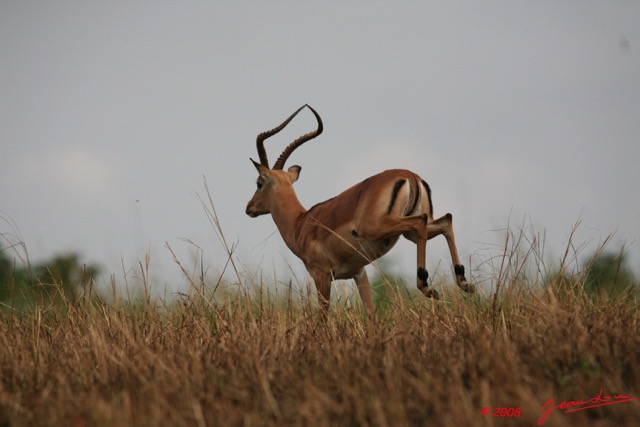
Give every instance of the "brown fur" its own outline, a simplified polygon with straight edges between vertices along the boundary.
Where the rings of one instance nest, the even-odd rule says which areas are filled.
[[[259,173],[258,188],[246,207],[246,213],[252,217],[267,214],[271,214],[285,242],[292,252],[300,258],[311,275],[318,289],[320,305],[325,316],[328,310],[332,279],[354,279],[366,309],[372,315],[375,310],[369,283],[364,267],[390,250],[401,235],[417,244],[417,286],[426,296],[438,298],[437,292],[429,287],[427,282],[428,274],[425,268],[427,240],[441,234],[445,235],[451,253],[457,283],[464,291],[473,292],[473,285],[467,283],[457,252],[452,225],[452,216],[448,214],[434,221],[430,188],[422,178],[411,171],[400,169],[388,170],[368,178],[346,190],[337,196],[307,210],[300,204],[292,185],[298,178],[301,170],[300,166],[292,166],[286,171],[282,170],[285,161],[294,150],[305,142],[316,137],[322,132],[323,126],[319,114],[306,104],[318,120],[318,129],[297,139],[286,148],[273,169],[269,168],[263,145],[264,140],[283,128],[303,107],[298,110],[277,128],[258,136],[258,147],[261,163],[253,162]],[[404,181],[404,185],[398,185],[398,181]]]
[[[454,243],[450,215],[434,221],[431,215],[431,200],[419,176],[407,170],[388,170],[373,176],[351,187],[333,198],[305,210],[297,199],[293,186],[299,172],[292,167],[287,171],[271,170],[257,163],[261,185],[247,206],[246,212],[251,216],[271,214],[285,242],[292,252],[301,259],[314,279],[320,293],[322,305],[325,310],[330,296],[330,281],[334,279],[355,279],[365,306],[370,312],[374,310],[368,281],[364,267],[390,250],[401,235],[417,243],[420,253],[420,245],[426,246],[426,240],[440,234],[448,235],[454,265],[460,265]],[[402,189],[398,192],[391,212],[387,212],[395,182],[404,178],[411,187],[409,191]],[[425,268],[425,255],[419,254],[418,267]],[[464,289],[468,286],[463,277],[457,283]],[[418,281],[418,285],[424,292],[426,287],[424,281]]]

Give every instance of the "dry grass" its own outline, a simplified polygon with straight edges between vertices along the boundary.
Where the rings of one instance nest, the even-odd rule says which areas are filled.
[[[191,292],[178,302],[164,302],[152,299],[148,257],[139,267],[144,296],[132,304],[127,287],[124,303],[114,282],[112,298],[85,296],[70,302],[61,291],[57,302],[39,302],[25,311],[0,306],[0,427],[41,426],[205,426],[228,425],[257,426],[281,425],[346,426],[535,426],[550,398],[558,403],[618,394],[640,398],[640,308],[636,294],[630,291],[613,298],[585,293],[579,271],[570,273],[568,266],[577,258],[570,243],[555,277],[544,267],[540,242],[523,234],[507,232],[505,246],[483,263],[489,273],[474,275],[490,292],[469,296],[446,287],[439,302],[409,296],[402,288],[387,286],[377,319],[366,319],[360,306],[334,301],[328,323],[322,324],[308,296],[297,299],[288,294],[273,298],[259,285],[256,292],[224,292],[225,284],[219,280],[204,288],[204,267],[195,279],[176,259],[191,285]],[[544,426],[635,426],[640,418],[640,400],[570,413],[557,409],[548,416]],[[247,275],[237,269],[212,205],[204,207],[229,256],[227,266],[240,284]],[[519,417],[493,417],[494,408],[518,408]]]
[[[111,304],[101,300],[69,302],[56,306],[37,306],[23,315],[5,311],[0,322],[0,426],[85,426],[326,425],[431,425],[448,426],[535,425],[548,398],[563,401],[592,398],[602,392],[640,397],[640,350],[638,302],[629,295],[612,300],[565,293],[511,286],[494,299],[450,294],[446,303],[396,297],[388,310],[372,321],[363,318],[361,311],[335,307],[327,325],[317,323],[315,309],[302,302],[253,300],[250,296],[229,296],[212,303],[196,292],[180,304],[159,307],[149,300],[138,306]],[[544,426],[632,426],[640,419],[640,401],[563,414],[560,409],[550,415]],[[482,408],[519,407],[522,413],[517,419],[482,416]]]

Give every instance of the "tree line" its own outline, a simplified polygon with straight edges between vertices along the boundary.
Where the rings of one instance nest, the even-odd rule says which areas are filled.
[[[50,303],[58,300],[73,301],[94,284],[100,273],[98,264],[82,262],[80,254],[73,252],[57,255],[48,260],[32,265],[27,262],[17,261],[15,257],[10,256],[11,250],[0,248],[0,308],[29,306],[35,303]],[[631,289],[635,295],[640,295],[640,285],[627,264],[624,253],[603,252],[591,257],[579,279],[573,278],[555,278],[554,282],[560,291],[582,292],[589,296],[606,294],[611,297],[616,297]],[[382,286],[381,278],[375,278],[372,284],[379,303],[383,303],[385,299],[382,294],[390,292],[387,286]],[[392,282],[399,284],[403,280],[397,277]],[[395,277],[392,273],[387,277]]]
[[[100,270],[97,264],[87,264],[81,261],[81,257],[78,253],[72,252],[57,255],[48,260],[32,265],[17,261],[15,257],[10,257],[10,251],[0,247],[0,304],[11,307],[22,306],[37,302],[48,303],[57,300],[75,300],[87,286],[91,286],[99,275]]]

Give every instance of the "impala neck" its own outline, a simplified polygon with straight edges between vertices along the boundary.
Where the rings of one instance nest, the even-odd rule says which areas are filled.
[[[271,212],[272,217],[282,237],[291,251],[298,255],[296,245],[298,230],[298,220],[306,211],[299,201],[292,187],[289,193],[285,194],[278,198],[276,202],[272,207]]]

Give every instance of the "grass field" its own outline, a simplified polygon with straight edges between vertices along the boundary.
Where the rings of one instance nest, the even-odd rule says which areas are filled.
[[[288,292],[275,295],[256,285],[253,292],[241,286],[203,287],[193,278],[191,292],[173,303],[150,298],[148,274],[140,263],[144,294],[140,299],[125,298],[114,283],[113,295],[85,295],[71,300],[60,290],[59,297],[18,308],[5,302],[0,309],[0,427],[37,426],[312,426],[637,426],[640,419],[640,319],[637,287],[615,295],[586,292],[581,272],[566,273],[566,256],[557,274],[544,277],[534,242],[508,238],[502,253],[487,263],[494,266],[487,277],[474,277],[492,286],[471,296],[451,287],[440,287],[442,301],[427,300],[387,281],[378,286],[378,317],[368,320],[357,301],[334,300],[327,324],[319,322],[314,293],[295,298]]]
[[[640,420],[640,401],[621,402],[621,396],[640,397],[640,350],[638,301],[630,293],[613,299],[548,288],[535,290],[512,286],[494,297],[467,297],[452,289],[440,303],[393,293],[388,308],[372,321],[364,318],[361,311],[335,304],[327,324],[318,324],[315,307],[303,300],[270,299],[238,294],[211,300],[196,292],[178,304],[167,306],[151,301],[137,305],[107,303],[101,299],[40,305],[20,314],[4,309],[0,323],[0,426],[99,426],[312,425],[316,426],[355,425],[429,425],[448,426],[537,425],[546,402],[593,401],[616,404],[566,413],[585,404],[552,410],[543,426],[633,426]]]

